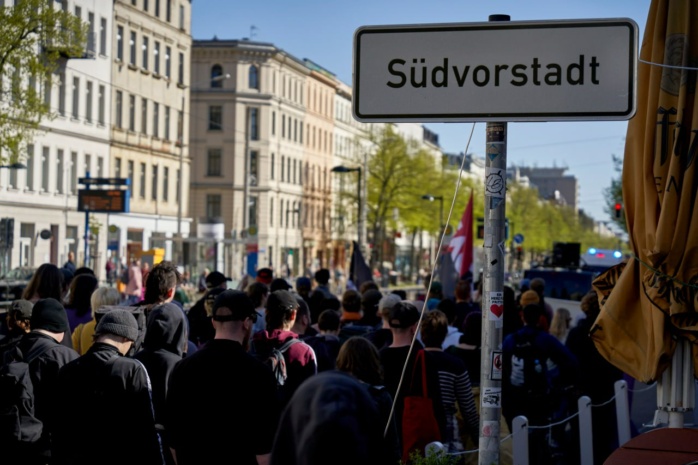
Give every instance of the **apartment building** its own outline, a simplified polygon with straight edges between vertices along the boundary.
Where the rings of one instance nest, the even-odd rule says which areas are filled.
[[[100,251],[106,240],[107,215],[99,214],[88,215],[77,211],[78,190],[85,187],[78,184],[78,179],[89,174],[93,177],[110,177],[109,146],[111,115],[110,93],[112,50],[112,2],[98,2],[86,0],[63,0],[51,5],[69,12],[82,19],[88,26],[87,46],[82,56],[63,58],[57,72],[47,81],[30,83],[40,91],[56,118],[42,122],[40,131],[28,146],[21,161],[27,168],[22,170],[8,169],[0,170],[0,207],[3,217],[14,218],[14,246],[9,253],[7,267],[26,266],[34,267],[46,262],[62,265],[71,251],[75,254],[77,263],[86,263],[100,272],[105,255]],[[13,105],[21,102],[6,102]]]
[[[190,107],[189,103],[191,48],[191,0],[113,0],[113,13],[112,45],[110,54],[111,74],[112,123],[110,127],[110,169],[113,177],[130,179],[130,213],[109,215],[110,237],[110,252],[124,258],[136,255],[142,250],[164,248],[166,257],[179,261],[183,252],[179,242],[168,239],[190,235],[191,227],[188,205],[190,177],[189,133]]]

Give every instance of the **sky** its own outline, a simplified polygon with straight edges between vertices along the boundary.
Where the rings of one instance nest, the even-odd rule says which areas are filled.
[[[638,24],[640,46],[651,0],[460,0],[355,0],[339,2],[328,0],[267,0],[261,1],[197,0],[192,2],[192,34],[194,39],[211,39],[214,35],[223,40],[247,39],[270,43],[300,59],[308,58],[335,74],[340,80],[348,84],[352,82],[354,33],[360,26],[486,22],[491,14],[508,14],[511,21],[630,18]],[[605,199],[604,190],[618,174],[613,168],[612,155],[623,157],[627,122],[620,121],[567,122],[510,122],[507,126],[507,166],[564,167],[579,180],[580,206],[587,214],[600,221],[610,220],[604,211]],[[430,123],[425,125],[439,135],[439,145],[448,153],[472,153],[485,157],[485,123],[461,123]]]

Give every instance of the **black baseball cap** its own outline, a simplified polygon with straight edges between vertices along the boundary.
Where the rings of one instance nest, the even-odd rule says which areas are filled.
[[[217,295],[214,301],[212,311],[212,319],[216,321],[241,321],[248,317],[256,320],[257,315],[254,304],[250,298],[245,292],[238,290],[231,290],[229,289]],[[228,308],[233,313],[230,315],[216,315],[219,308]]]
[[[270,287],[270,291],[273,292],[277,290],[288,290],[292,289],[292,286],[283,278],[276,278],[271,282]]]
[[[222,273],[218,271],[213,271],[207,275],[205,279],[207,288],[211,289],[212,288],[217,287],[227,281],[232,281],[232,279],[226,276]]]
[[[419,321],[420,313],[416,306],[409,302],[405,301],[400,301],[391,308],[389,312],[389,326],[392,328],[408,328]]]
[[[299,304],[294,295],[287,290],[278,290],[270,293],[266,303],[266,310],[273,313],[278,312],[284,312],[299,308]]]

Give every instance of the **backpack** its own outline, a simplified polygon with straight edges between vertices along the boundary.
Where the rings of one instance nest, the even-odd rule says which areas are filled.
[[[125,285],[127,285],[129,282],[129,267],[125,267],[122,271],[120,277],[120,281]]]
[[[281,346],[278,348],[272,348],[270,355],[266,360],[266,364],[271,368],[277,383],[277,387],[280,388],[284,386],[287,378],[287,373],[286,362],[283,354],[294,344],[302,342],[296,338],[292,338],[287,341]]]
[[[511,368],[510,381],[511,385],[523,392],[531,399],[537,399],[547,397],[551,390],[551,385],[548,374],[547,365],[548,358],[546,354],[533,343],[537,333],[525,335],[520,332],[513,333],[514,341],[514,348],[511,363]]]
[[[4,442],[11,438],[15,443],[32,443],[38,441],[42,434],[43,424],[35,415],[34,408],[35,404],[34,395],[34,389],[29,370],[30,363],[55,345],[46,343],[38,344],[24,357],[19,347],[16,346],[5,354],[5,362],[0,368],[0,392],[4,393],[0,397],[0,437]]]

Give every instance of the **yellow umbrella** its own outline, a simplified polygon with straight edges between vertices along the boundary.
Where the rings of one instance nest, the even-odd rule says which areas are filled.
[[[624,206],[633,258],[601,275],[593,284],[603,308],[591,335],[600,353],[613,364],[635,378],[646,383],[655,381],[670,364],[678,339],[693,342],[694,364],[698,360],[695,343],[698,329],[698,216],[696,212],[698,153],[698,101],[696,97],[696,81],[698,62],[698,0],[654,0],[651,4],[643,40],[638,68],[638,86],[637,113],[628,125],[622,177]]]

